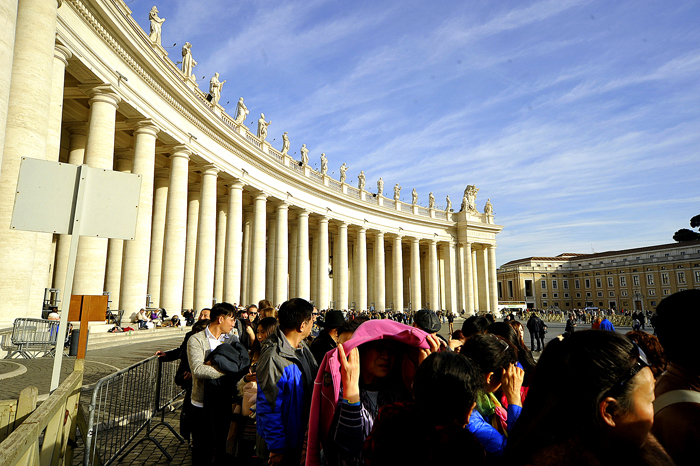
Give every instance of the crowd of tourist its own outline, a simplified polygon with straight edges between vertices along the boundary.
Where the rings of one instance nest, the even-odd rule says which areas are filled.
[[[187,389],[181,417],[181,433],[191,439],[193,464],[276,465],[411,465],[450,464],[527,465],[695,465],[694,442],[700,439],[700,364],[694,354],[692,326],[682,324],[700,311],[700,290],[686,290],[665,298],[658,306],[654,321],[658,338],[638,328],[623,335],[604,323],[608,320],[603,312],[595,329],[584,329],[579,313],[569,313],[564,333],[544,344],[542,338],[547,329],[538,312],[508,316],[499,323],[491,316],[471,316],[446,339],[439,336],[444,317],[426,309],[403,315],[333,310],[319,311],[305,299],[291,299],[275,309],[267,300],[244,308],[223,302],[201,312],[180,348],[157,355],[165,359],[181,359],[175,382]],[[524,340],[525,327],[531,336],[530,348]]]

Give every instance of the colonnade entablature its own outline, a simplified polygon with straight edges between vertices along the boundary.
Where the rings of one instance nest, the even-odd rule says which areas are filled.
[[[112,309],[125,309],[127,316],[148,305],[164,307],[174,314],[184,309],[209,307],[214,302],[250,303],[266,297],[277,304],[294,295],[311,299],[322,308],[396,310],[427,308],[474,311],[495,309],[495,236],[503,227],[496,225],[490,200],[480,212],[476,206],[477,187],[468,184],[457,213],[447,197],[445,206],[438,206],[431,192],[427,208],[420,205],[414,188],[410,203],[402,201],[398,183],[391,198],[385,196],[381,177],[370,191],[361,170],[356,187],[347,182],[347,164],[341,165],[339,180],[328,175],[328,160],[322,153],[320,170],[309,167],[308,150],[302,144],[300,161],[289,156],[289,135],[284,132],[280,151],[267,142],[268,121],[262,114],[255,135],[244,124],[248,112],[241,97],[235,118],[229,115],[218,103],[226,79],[214,76],[208,93],[200,90],[191,73],[192,61],[179,69],[159,43],[161,19],[156,16],[148,35],[136,22],[122,0],[65,0],[60,7],[41,0],[29,0],[33,18],[18,10],[14,56],[0,68],[12,70],[12,83],[28,83],[44,113],[33,115],[33,126],[23,126],[27,86],[11,87],[7,104],[7,126],[0,178],[0,202],[12,203],[20,155],[140,174],[143,178],[135,240],[81,239],[73,287],[74,294],[110,293]],[[0,311],[0,323],[18,315],[34,316],[45,288],[64,289],[69,241],[65,237],[4,230],[0,234],[0,257],[35,257],[33,264],[5,260],[0,275],[17,279],[0,279],[0,299],[13,311]],[[186,43],[183,60],[191,53],[192,44]],[[31,62],[43,64],[30,69],[20,64]],[[31,25],[45,24],[40,32]],[[36,80],[37,70],[46,73]]]

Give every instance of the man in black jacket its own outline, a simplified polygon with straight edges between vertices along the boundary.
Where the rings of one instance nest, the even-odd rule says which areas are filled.
[[[323,327],[318,336],[309,347],[316,361],[320,365],[326,353],[331,350],[337,347],[338,337],[337,329],[346,321],[341,310],[331,310],[326,312],[324,321],[318,323],[319,326]]]
[[[530,334],[531,340],[531,351],[541,351],[543,346],[544,346],[543,342],[544,322],[539,318],[535,312],[532,312],[531,316],[526,325]]]

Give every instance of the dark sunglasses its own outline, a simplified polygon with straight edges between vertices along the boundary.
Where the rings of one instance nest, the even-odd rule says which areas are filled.
[[[650,367],[647,356],[641,348],[634,342],[633,343],[636,354],[636,359],[634,364],[627,372],[627,373],[614,384],[612,388],[607,391],[607,396],[613,396],[613,394],[620,394],[625,385],[638,373],[645,367]]]

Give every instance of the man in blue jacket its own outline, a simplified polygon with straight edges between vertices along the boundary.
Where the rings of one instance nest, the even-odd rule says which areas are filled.
[[[309,336],[313,325],[313,305],[304,299],[296,298],[283,303],[278,314],[279,326],[276,332],[268,337],[263,344],[257,368],[257,381],[258,387],[256,411],[258,435],[263,439],[269,453],[269,458],[262,452],[257,452],[264,465],[299,465],[307,426],[314,380],[319,367],[304,340]]]

